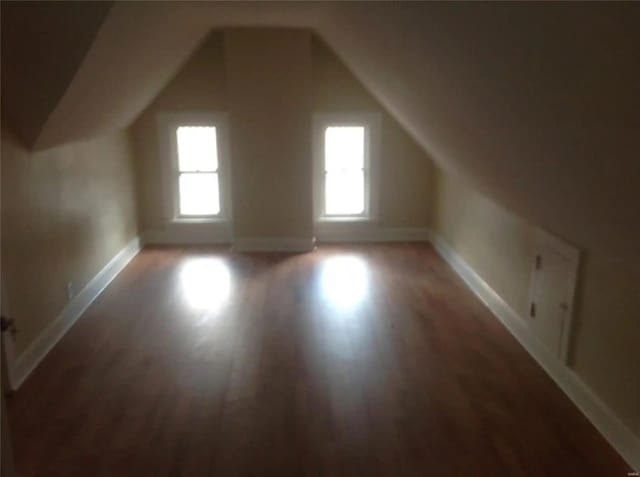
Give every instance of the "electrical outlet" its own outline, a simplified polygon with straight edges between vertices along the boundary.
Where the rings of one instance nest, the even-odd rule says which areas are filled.
[[[74,291],[73,282],[68,282],[66,288],[68,302],[69,301],[74,297]]]

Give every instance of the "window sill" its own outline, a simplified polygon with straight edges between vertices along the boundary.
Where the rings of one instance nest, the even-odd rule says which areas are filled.
[[[198,224],[227,223],[230,221],[226,218],[222,217],[195,217],[191,218],[187,217],[176,217],[171,220],[171,223],[176,224]]]
[[[316,223],[370,223],[375,221],[372,217],[358,216],[323,216],[316,219]]]

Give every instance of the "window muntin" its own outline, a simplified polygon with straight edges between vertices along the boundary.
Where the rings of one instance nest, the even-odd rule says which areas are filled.
[[[365,216],[367,207],[366,200],[367,187],[366,148],[366,127],[360,125],[350,126],[327,126],[324,131],[324,155],[323,159],[324,185],[324,196],[323,200],[325,216]]]
[[[177,151],[177,182],[178,202],[177,213],[178,217],[210,217],[219,215],[221,210],[220,201],[219,166],[217,132],[216,127],[210,126],[180,126],[176,129]]]

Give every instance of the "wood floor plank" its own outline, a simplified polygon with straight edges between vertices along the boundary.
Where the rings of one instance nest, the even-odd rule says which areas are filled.
[[[629,470],[625,463],[492,315],[427,244],[324,247],[311,254],[234,254],[221,249],[148,248],[142,251],[91,306],[18,391],[7,401],[17,466],[21,476],[457,476],[624,476]]]

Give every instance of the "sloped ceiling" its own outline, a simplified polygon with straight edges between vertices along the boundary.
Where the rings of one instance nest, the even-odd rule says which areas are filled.
[[[96,28],[95,39],[61,98],[53,93],[43,98],[45,104],[55,103],[42,123],[42,114],[34,114],[34,121],[17,124],[33,147],[44,148],[129,125],[175,73],[210,29],[231,26],[288,26],[313,28],[338,54],[358,78],[432,156],[441,167],[470,181],[475,187],[534,222],[573,241],[582,248],[608,249],[621,260],[638,259],[640,202],[638,191],[640,180],[640,4],[557,4],[301,3],[120,3],[113,4],[103,22],[87,21],[87,31]],[[3,64],[3,77],[26,74],[14,64]],[[39,109],[21,99],[6,105],[10,113],[14,108]],[[4,42],[6,8],[3,2],[3,53],[14,46]],[[45,79],[51,64],[32,64],[44,68],[37,75]],[[66,58],[66,44],[60,41],[57,57]],[[39,41],[27,35],[23,42]]]
[[[468,180],[473,186],[529,220],[576,243],[582,249],[600,251],[628,265],[640,262],[640,78],[640,4],[489,4],[475,3],[436,5],[372,5],[342,9],[335,22],[325,24],[321,33],[361,80],[444,169]]]
[[[176,2],[114,2],[101,22],[88,21],[86,25],[66,18],[82,19],[94,15],[92,7],[84,10],[75,6],[77,2],[61,2],[63,13],[58,13],[59,20],[50,17],[51,10],[57,11],[58,5],[44,2],[32,6],[29,2],[10,3],[9,9],[2,2],[3,52],[28,45],[28,52],[3,59],[3,74],[12,80],[3,91],[3,97],[28,98],[29,89],[21,85],[22,81],[45,83],[56,70],[75,66],[74,74],[67,78],[63,95],[50,93],[45,97],[47,105],[53,101],[55,107],[40,108],[47,112],[43,122],[39,104],[33,105],[17,100],[4,108],[8,117],[18,116],[21,110],[37,110],[38,114],[25,114],[28,119],[12,126],[29,147],[41,149],[96,135],[106,130],[128,126],[165,86],[211,29],[229,26],[271,25],[276,26],[308,26],[316,6],[290,3]],[[66,39],[81,34],[93,40],[81,63],[73,63],[67,56],[78,57],[77,50],[83,49],[81,44],[70,44]],[[28,30],[21,25],[14,27],[17,19],[25,19],[20,23],[36,25]],[[48,89],[39,87],[34,89],[47,93]],[[35,54],[44,49],[46,54]],[[4,29],[11,30],[6,36]],[[44,32],[34,35],[34,31]]]
[[[21,139],[28,145],[34,144],[46,120],[58,103],[90,47],[101,24],[106,17],[111,6],[111,2],[66,2],[62,3],[44,2],[1,2],[2,28],[1,32],[2,96],[2,108],[3,118],[8,121]]]

